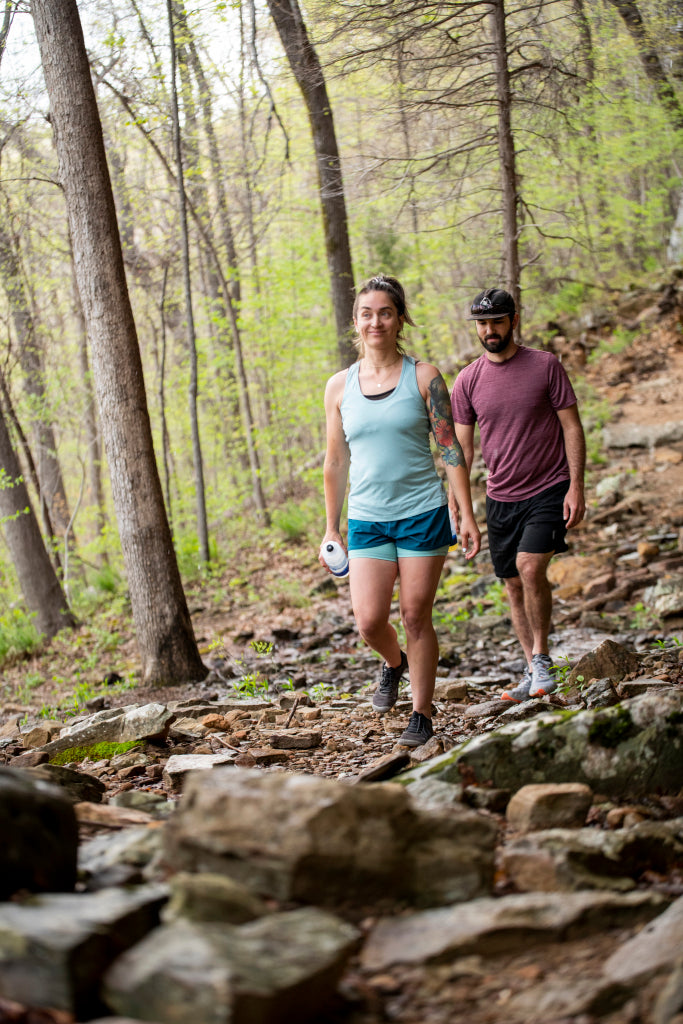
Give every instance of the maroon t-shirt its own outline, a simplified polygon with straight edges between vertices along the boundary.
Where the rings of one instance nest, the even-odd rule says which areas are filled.
[[[451,397],[454,422],[468,425],[479,424],[482,455],[488,470],[487,495],[500,501],[517,501],[530,497],[570,477],[562,430],[556,411],[576,404],[576,397],[565,370],[554,354],[521,346],[512,358],[502,363],[492,361],[484,354],[460,372],[456,380]]]

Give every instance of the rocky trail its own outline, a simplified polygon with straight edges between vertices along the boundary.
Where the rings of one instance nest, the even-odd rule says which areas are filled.
[[[629,295],[610,318],[552,326],[544,339],[611,409],[600,446],[601,463],[589,471],[587,521],[571,536],[571,551],[552,564],[555,606],[551,652],[562,672],[562,686],[550,699],[511,706],[499,696],[524,667],[485,548],[473,568],[452,551],[434,612],[441,647],[432,741],[413,751],[396,745],[410,711],[407,686],[394,711],[380,719],[369,705],[380,665],[355,635],[346,583],[326,577],[308,549],[256,554],[230,578],[220,601],[196,602],[190,610],[211,674],[201,686],[127,689],[119,685],[121,664],[99,666],[105,681],[80,715],[47,719],[39,711],[54,700],[54,681],[22,691],[21,674],[40,670],[39,658],[15,666],[5,675],[0,739],[0,1022],[119,1021],[359,1024],[469,1022],[683,1024],[683,300],[675,283],[659,292]],[[594,359],[591,353],[620,323],[635,332],[632,344]],[[483,485],[475,470],[474,490],[482,521]],[[592,397],[583,422],[599,413]]]

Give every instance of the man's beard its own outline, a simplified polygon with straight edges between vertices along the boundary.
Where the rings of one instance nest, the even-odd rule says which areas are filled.
[[[514,329],[511,325],[507,333],[502,338],[498,335],[494,335],[490,336],[486,339],[480,339],[481,343],[486,350],[492,353],[497,354],[505,351],[513,337],[513,333]]]

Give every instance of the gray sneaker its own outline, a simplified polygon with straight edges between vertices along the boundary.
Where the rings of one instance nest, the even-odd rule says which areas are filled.
[[[537,654],[532,656],[532,680],[529,695],[531,697],[544,697],[554,692],[557,687],[558,682],[554,674],[555,668],[549,655],[543,654]]]
[[[373,696],[372,706],[374,711],[380,714],[386,713],[392,709],[398,697],[399,687],[401,679],[408,667],[408,661],[405,653],[401,651],[401,661],[399,666],[392,668],[384,662],[380,683]]]
[[[530,668],[526,666],[524,672],[522,679],[518,685],[512,689],[503,691],[500,699],[514,702],[523,702],[529,699],[532,680],[532,674]]]
[[[412,747],[417,747],[422,745],[434,736],[431,719],[416,711],[413,710],[408,726],[397,742],[401,745]]]

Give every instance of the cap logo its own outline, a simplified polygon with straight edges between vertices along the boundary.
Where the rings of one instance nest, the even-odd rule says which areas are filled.
[[[483,310],[488,310],[493,308],[493,304],[490,299],[485,295],[478,304],[479,308]]]

